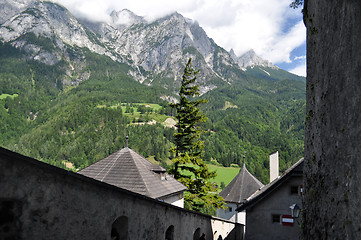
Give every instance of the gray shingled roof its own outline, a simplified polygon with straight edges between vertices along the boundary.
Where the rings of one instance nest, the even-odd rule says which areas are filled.
[[[221,191],[219,195],[223,197],[224,198],[226,202],[239,203],[243,202],[246,199],[264,185],[250,173],[247,169],[244,163],[243,166],[238,174],[227,186],[223,191]]]
[[[246,209],[250,208],[266,197],[279,187],[290,178],[293,176],[303,176],[303,164],[304,158],[302,158],[298,161],[288,169],[280,176],[254,193],[238,208],[235,210],[240,211],[242,211]]]
[[[151,163],[133,150],[129,148],[124,148],[85,168],[78,173],[112,185],[154,198],[160,198],[168,195],[172,195],[186,190],[186,187],[165,172],[166,170],[160,166]],[[161,180],[160,172],[165,173],[166,180]]]

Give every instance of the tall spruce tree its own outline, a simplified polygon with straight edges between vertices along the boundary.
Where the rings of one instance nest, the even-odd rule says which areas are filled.
[[[223,207],[224,203],[223,198],[217,195],[215,186],[210,180],[216,176],[216,173],[211,171],[206,164],[202,161],[204,150],[204,142],[198,139],[203,131],[199,128],[199,123],[206,121],[206,118],[199,108],[200,104],[208,102],[206,99],[195,99],[193,98],[200,95],[198,86],[195,82],[197,78],[198,71],[192,68],[191,57],[187,63],[182,78],[182,83],[179,92],[179,102],[174,104],[169,105],[176,110],[177,130],[174,136],[176,146],[171,149],[175,156],[173,160],[173,166],[170,170],[171,174],[188,188],[184,196],[186,208],[200,212],[207,213],[214,213],[215,208]]]

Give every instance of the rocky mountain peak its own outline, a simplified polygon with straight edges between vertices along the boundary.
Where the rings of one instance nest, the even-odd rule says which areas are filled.
[[[173,12],[169,14],[162,18],[159,19],[173,19],[171,18],[175,19],[178,19],[183,21],[185,19],[181,14],[176,11],[174,12]]]
[[[112,23],[112,24],[117,25],[126,25],[126,26],[139,23],[144,23],[145,21],[143,17],[137,15],[131,11],[127,9],[122,9],[124,10],[118,11],[113,10],[110,15]]]
[[[234,48],[232,48],[229,53],[230,53],[231,56],[234,61],[238,62],[238,58],[233,49]]]
[[[278,69],[278,67],[274,65],[270,62],[259,57],[253,49],[251,49],[239,57],[237,62],[240,67],[244,69],[248,67],[257,66],[270,67],[268,68]]]

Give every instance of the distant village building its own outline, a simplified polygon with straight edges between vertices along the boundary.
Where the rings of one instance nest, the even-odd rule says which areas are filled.
[[[245,211],[237,212],[236,209],[249,197],[264,185],[249,172],[244,164],[240,171],[237,175],[227,186],[223,191],[221,191],[219,195],[225,199],[227,209],[217,209],[217,217],[225,219],[238,223],[245,224]]]
[[[99,161],[81,170],[78,173],[115,186],[137,193],[172,204],[179,207],[183,207],[184,205],[183,193],[187,188],[167,173],[165,169],[158,165],[153,164],[133,150],[127,147],[122,149]]]
[[[260,189],[251,196],[237,208],[238,213],[246,210],[246,221],[245,240],[270,240],[275,239],[279,240],[300,239],[301,235],[300,220],[292,216],[291,212],[291,208],[295,208],[302,209],[303,179],[303,158],[284,172],[281,176],[277,177],[271,182]]]

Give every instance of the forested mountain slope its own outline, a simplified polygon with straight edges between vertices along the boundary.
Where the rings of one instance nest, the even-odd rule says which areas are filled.
[[[168,151],[173,143],[172,137],[174,130],[169,123],[174,114],[168,106],[168,101],[174,101],[186,58],[193,57],[196,69],[200,69],[199,80],[204,98],[210,99],[203,109],[209,120],[201,126],[206,130],[203,138],[206,142],[205,159],[228,166],[233,163],[238,164],[246,150],[248,169],[265,183],[268,178],[268,154],[276,150],[280,151],[282,171],[302,156],[305,110],[305,80],[273,66],[250,62],[249,66],[214,43],[198,24],[176,13],[149,24],[136,16],[130,25],[120,25],[115,20],[110,24],[79,21],[64,8],[54,3],[28,0],[21,8],[9,7],[7,0],[3,11],[10,8],[13,16],[3,17],[0,29],[0,139],[1,146],[61,167],[67,162],[73,163],[75,168],[82,168],[106,156],[124,146],[124,137],[129,134],[129,146],[144,156],[154,158],[166,167],[170,156]],[[139,38],[150,31],[158,31],[162,33],[148,38]]]

